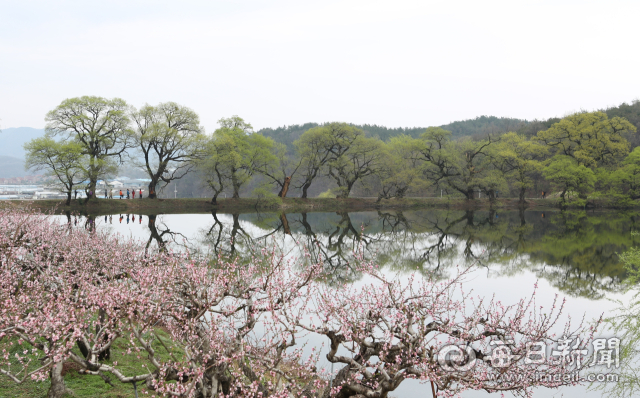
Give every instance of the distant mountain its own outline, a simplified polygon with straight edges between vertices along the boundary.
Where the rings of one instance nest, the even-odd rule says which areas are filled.
[[[24,144],[33,139],[44,135],[44,129],[38,129],[27,127],[20,127],[18,128],[9,128],[3,129],[0,133],[0,155],[21,159],[25,159],[25,152],[23,148]]]
[[[34,138],[44,135],[44,129],[38,129],[27,127],[20,127],[18,128],[11,128],[3,129],[0,133],[0,178],[6,178],[21,177],[29,175],[42,174],[42,172],[24,171],[25,153],[23,145]]]
[[[0,178],[4,178],[23,177],[29,175],[43,174],[43,172],[25,171],[24,166],[24,160],[9,156],[4,156],[0,155]]]

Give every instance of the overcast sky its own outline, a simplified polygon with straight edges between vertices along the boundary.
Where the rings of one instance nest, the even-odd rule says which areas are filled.
[[[14,1],[0,0],[0,125],[4,127],[44,127],[44,115],[66,98],[87,95],[122,98],[136,107],[172,100],[196,110],[208,132],[216,128],[218,119],[237,114],[258,128],[313,122],[338,121],[396,126],[429,126],[486,115],[526,118],[545,118],[583,109],[592,110],[640,98],[640,57],[637,20],[640,10],[640,1],[475,1],[348,1],[134,1]]]

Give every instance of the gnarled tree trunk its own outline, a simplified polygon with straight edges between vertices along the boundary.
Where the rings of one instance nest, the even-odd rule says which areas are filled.
[[[152,180],[149,184],[148,187],[149,189],[148,198],[153,199],[157,198],[156,191],[156,182]]]
[[[63,362],[59,362],[54,365],[50,371],[50,380],[51,384],[47,394],[47,398],[62,398],[67,391],[64,383],[64,379],[62,375]]]
[[[288,175],[285,179],[281,189],[278,195],[278,196],[282,198],[286,197],[286,195],[288,191],[291,180],[291,177],[289,176]]]

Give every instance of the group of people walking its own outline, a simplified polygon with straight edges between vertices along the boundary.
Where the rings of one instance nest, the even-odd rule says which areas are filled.
[[[135,199],[136,195],[136,189],[126,189],[126,198],[128,199],[132,198]],[[108,189],[110,190],[105,189],[104,194],[104,199],[113,199],[113,189]],[[143,196],[143,189],[139,189],[138,195],[141,200]],[[89,199],[92,197],[93,193],[90,189],[86,194]],[[122,189],[119,192],[120,199],[123,199],[124,193]],[[74,199],[77,199],[78,191],[77,188],[74,192]],[[96,191],[96,198],[98,193]]]
[[[131,198],[135,199],[136,195],[136,190],[134,189],[126,189],[126,197],[127,199],[131,199]],[[108,199],[113,199],[113,189],[108,189],[110,190],[105,189],[105,199],[110,198]],[[120,189],[119,192],[120,199],[123,199],[124,195],[124,193],[122,189]],[[141,200],[143,196],[143,192],[140,188],[138,194]]]

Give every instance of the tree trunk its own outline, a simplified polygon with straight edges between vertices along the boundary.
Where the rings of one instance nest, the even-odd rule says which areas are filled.
[[[240,198],[239,193],[239,191],[240,187],[236,176],[234,172],[232,175],[233,194],[232,198],[236,199]]]
[[[211,202],[212,205],[217,205],[217,198],[218,194],[217,193],[213,195]]]
[[[309,186],[310,188],[311,183],[309,182],[310,183],[305,183],[302,188],[302,194],[301,198],[307,198],[307,193]]]
[[[70,189],[67,193],[67,197],[66,206],[70,206],[70,204],[72,192]]]
[[[89,184],[88,191],[86,191],[87,195],[87,201],[95,198],[96,197],[96,193],[97,179],[91,179]],[[89,193],[90,191],[90,195]]]
[[[150,238],[149,243],[153,239],[158,243],[159,252],[166,252],[166,242],[162,240],[162,236],[158,232],[155,221],[156,221],[157,215],[148,215],[148,227],[150,231]]]
[[[61,398],[65,394],[67,390],[65,386],[63,376],[62,377],[63,362],[57,362],[50,371],[50,380],[51,384],[47,394],[47,398]]]
[[[156,188],[157,182],[152,180],[149,184],[148,187],[149,189],[148,198],[153,199],[157,198],[156,192]]]
[[[307,220],[307,213],[302,213],[302,218],[301,222],[302,224],[305,229],[305,235],[315,237],[315,234],[314,234],[310,225]]]
[[[291,180],[291,176],[287,176],[284,181],[282,188],[279,193],[278,196],[282,198],[286,197],[286,195],[288,191]]]
[[[466,210],[465,215],[465,216],[467,223],[466,225],[469,226],[474,226],[474,210]]]
[[[111,359],[111,350],[110,345],[107,349],[99,353],[98,358],[98,360],[102,361]],[[106,312],[102,307],[99,311],[100,322],[103,326],[106,322]],[[106,333],[103,336],[103,340],[106,344],[108,341],[108,337]],[[97,335],[100,329],[100,325],[96,325],[96,335]]]
[[[291,232],[290,227],[288,223],[288,220],[285,213],[283,211],[280,216],[284,231],[285,234],[291,235]]]
[[[468,188],[466,192],[466,196],[467,200],[474,200],[474,192],[472,188]]]
[[[519,194],[519,203],[524,205],[525,201],[526,188],[521,188]]]

